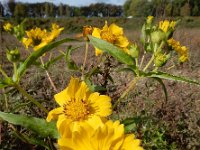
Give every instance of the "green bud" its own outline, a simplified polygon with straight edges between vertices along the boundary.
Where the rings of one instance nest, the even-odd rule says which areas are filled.
[[[136,44],[132,44],[129,49],[130,53],[130,55],[134,58],[138,58],[139,54],[139,49],[137,45]]]
[[[156,43],[160,44],[162,40],[163,41],[165,38],[165,33],[163,31],[159,30],[152,32],[151,35],[151,39],[153,43]]]
[[[15,62],[19,61],[20,57],[20,54],[18,49],[17,48],[13,50],[7,50],[6,55],[7,55],[7,59],[11,62]]]
[[[155,66],[157,67],[161,67],[165,65],[170,57],[170,54],[167,55],[162,53],[160,53],[156,55],[154,61]]]

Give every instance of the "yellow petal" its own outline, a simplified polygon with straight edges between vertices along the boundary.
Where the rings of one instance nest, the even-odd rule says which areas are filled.
[[[109,29],[112,33],[113,34],[116,36],[124,35],[123,34],[123,28],[120,27],[115,24],[111,24],[109,27]]]
[[[108,31],[109,29],[108,24],[107,26],[107,21],[105,21],[105,25],[103,26],[102,31]]]
[[[94,111],[95,115],[97,115],[101,117],[106,117],[112,113],[111,104],[111,100],[109,96],[103,95],[98,95],[100,94],[96,92],[94,93],[93,93],[89,96],[88,101],[89,102],[91,106]]]
[[[50,122],[53,118],[53,120],[57,119],[60,114],[62,114],[63,110],[63,108],[61,107],[54,109],[49,112],[47,118],[46,117],[47,122]]]
[[[103,53],[100,49],[96,48],[95,49],[95,55],[98,56],[102,54]]]
[[[70,96],[68,94],[68,88],[65,89],[59,93],[55,95],[54,96],[55,99],[57,103],[61,106],[63,106],[63,104],[64,104],[68,101],[70,100]]]
[[[103,126],[104,124],[102,120],[99,116],[93,115],[87,120],[86,119],[86,123],[87,123],[95,130],[98,128]]]
[[[80,80],[77,78],[75,78],[71,77],[70,82],[68,86],[67,94],[73,99],[75,99],[75,95],[80,85],[78,84],[80,84]]]
[[[74,144],[72,140],[70,139],[72,138],[60,138],[58,141],[59,149],[62,150],[74,150]]]
[[[122,48],[124,48],[128,46],[129,44],[129,43],[128,39],[124,36],[119,36],[117,39],[116,43],[114,44]]]
[[[81,82],[80,85],[80,86],[77,90],[75,95],[75,99],[78,100],[85,100],[87,97],[89,93],[88,94],[89,90],[85,82]]]
[[[66,117],[64,114],[62,114],[58,116],[57,125],[56,123],[59,133],[62,135],[66,129],[67,126],[69,126],[69,124],[73,121],[67,118]]]
[[[92,34],[92,36],[99,38],[101,37],[100,34],[101,30],[98,28],[94,28]]]

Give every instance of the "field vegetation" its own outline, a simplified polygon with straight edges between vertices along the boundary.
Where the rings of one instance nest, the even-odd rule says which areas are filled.
[[[139,55],[131,53],[131,58],[134,57],[134,64],[136,64],[136,57],[140,63],[143,59],[143,65],[148,63],[151,58],[152,52],[146,52],[146,48],[142,42],[142,30],[144,31],[144,24],[148,25],[146,16],[152,14],[148,11],[141,15],[141,10],[131,8],[127,8],[127,4],[134,6],[140,5],[139,1],[134,1],[139,4],[129,4],[133,1],[127,1],[124,6],[126,8],[124,11],[127,16],[110,17],[105,14],[106,17],[98,17],[98,15],[89,17],[80,15],[82,8],[73,8],[78,15],[74,17],[69,16],[57,17],[50,15],[46,18],[39,16],[25,18],[17,16],[18,11],[15,11],[15,17],[5,17],[1,23],[0,44],[0,68],[11,80],[4,82],[5,75],[1,71],[0,76],[0,119],[0,132],[0,149],[4,150],[21,149],[25,150],[34,149],[56,149],[59,145],[56,139],[59,139],[55,122],[46,123],[47,114],[45,111],[50,111],[58,107],[54,95],[59,93],[65,89],[71,82],[71,77],[77,77],[84,81],[91,90],[110,97],[112,105],[112,114],[106,118],[114,121],[119,120],[121,124],[124,124],[126,134],[133,133],[137,139],[141,140],[141,147],[148,150],[200,150],[200,144],[200,55],[200,19],[198,15],[199,2],[181,1],[182,0],[164,5],[160,5],[151,12],[155,14],[154,20],[149,25],[158,24],[162,20],[174,20],[179,23],[173,31],[173,38],[188,48],[188,60],[183,63],[177,60],[178,55],[172,52],[172,56],[163,64],[155,67],[156,63],[138,72],[130,69],[133,64],[127,61],[130,59],[128,54],[123,51],[118,53],[127,58],[127,59],[112,53],[111,49],[120,50],[112,45],[109,50],[109,42],[101,41],[96,39],[89,34],[88,38],[82,36],[84,32],[83,27],[95,27],[101,29],[107,20],[108,26],[113,23],[123,28],[124,34],[131,44],[137,44],[137,49],[133,46],[135,50],[140,50]],[[21,39],[21,30],[17,30],[19,34],[12,34],[3,30],[4,24],[9,22],[14,26],[21,24],[26,31],[37,28],[46,29],[49,34],[53,33],[52,23],[58,24],[60,28],[54,27],[61,32],[55,41],[48,42],[49,46],[34,51],[34,47],[27,49],[24,45]],[[11,50],[19,49],[20,57],[16,62],[10,59]],[[104,48],[106,52],[100,57],[96,55],[95,47]],[[162,16],[156,15],[165,6],[168,15]],[[21,69],[25,61],[29,61],[31,65],[25,68],[26,72]],[[62,44],[58,44],[53,48],[52,43],[66,39]],[[51,12],[46,8],[51,8],[49,3],[46,3],[44,9],[47,13]],[[176,5],[179,6],[179,12],[170,10]],[[157,72],[166,72],[175,76],[161,75]],[[132,81],[138,78],[140,78],[138,82],[134,82],[134,87],[130,88]],[[30,61],[26,59],[34,54],[36,59]],[[60,15],[66,11],[66,6],[63,6],[64,10],[62,12],[60,6]],[[19,72],[23,72],[22,75],[16,75],[15,68]],[[165,45],[162,49],[168,49],[169,47]],[[14,6],[18,7],[14,2],[13,9],[14,13]],[[153,78],[147,73],[152,73]],[[181,79],[177,76],[186,77]],[[86,59],[86,48],[88,50]],[[40,58],[37,52],[40,51]],[[57,126],[60,133],[61,129]],[[25,119],[21,116],[25,115]]]

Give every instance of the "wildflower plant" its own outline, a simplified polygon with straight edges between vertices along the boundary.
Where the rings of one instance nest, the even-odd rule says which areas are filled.
[[[51,30],[43,29],[38,27],[25,31],[24,28],[24,22],[16,26],[7,23],[4,27],[5,31],[9,32],[15,36],[25,47],[29,53],[25,60],[21,60],[20,51],[18,48],[9,48],[7,51],[7,58],[13,65],[13,75],[8,75],[0,65],[0,72],[3,78],[0,81],[0,88],[3,89],[15,88],[25,97],[39,108],[46,113],[46,118],[38,118],[31,116],[24,116],[24,115],[0,112],[0,118],[12,124],[22,126],[36,133],[42,138],[48,139],[51,138],[56,139],[57,147],[62,150],[85,150],[105,150],[109,149],[124,150],[142,150],[141,141],[134,133],[127,134],[125,130],[129,123],[124,119],[125,125],[118,120],[114,121],[109,117],[120,102],[141,79],[146,78],[152,78],[159,82],[162,86],[167,100],[167,90],[162,80],[164,79],[184,82],[193,84],[200,85],[199,81],[194,80],[187,78],[173,75],[166,72],[160,71],[174,55],[174,50],[178,55],[178,60],[181,64],[189,60],[188,49],[173,39],[173,34],[178,23],[177,22],[165,20],[155,24],[152,16],[149,16],[142,27],[141,34],[141,47],[136,43],[131,43],[125,35],[123,29],[114,23],[110,25],[106,22],[102,28],[87,26],[84,27],[83,35],[85,39],[85,57],[82,65],[78,66],[71,57],[71,53],[78,48],[69,46],[66,52],[60,51],[60,55],[54,58],[50,57],[46,63],[42,57],[49,55],[53,49],[64,43],[77,40],[73,39],[67,38],[56,41],[56,39],[64,29],[56,24],[52,24]],[[100,57],[100,60],[113,58],[120,62],[123,71],[131,71],[133,74],[132,80],[125,91],[121,95],[112,105],[110,96],[101,93],[101,90],[108,87],[97,86],[92,82],[91,77],[99,72],[97,65],[86,72],[85,68],[88,52],[88,45],[91,43],[94,47],[96,56]],[[58,107],[48,111],[43,105],[26,92],[20,84],[22,78],[25,73],[32,65],[38,63],[43,68],[55,92],[54,98],[58,105]],[[79,72],[81,75],[80,79],[72,76],[67,87],[59,92],[50,76],[48,66],[63,58],[66,60],[68,68]],[[48,142],[33,140],[23,135],[31,144],[38,144],[43,146],[47,149],[53,149],[53,145],[50,140]],[[106,78],[113,79],[108,73]],[[151,57],[145,62],[147,55]],[[142,49],[144,52],[141,57]]]

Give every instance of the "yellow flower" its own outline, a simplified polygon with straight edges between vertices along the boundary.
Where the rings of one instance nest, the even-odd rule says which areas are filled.
[[[127,47],[129,44],[129,43],[128,39],[124,36],[123,30],[124,29],[120,27],[115,24],[114,23],[109,26],[108,27],[107,22],[105,22],[105,24],[103,28],[102,29],[96,28],[93,29],[92,35],[95,37],[100,38],[109,42],[123,49],[124,49],[125,52],[127,52]],[[102,55],[102,51],[96,48],[95,49],[96,56],[100,55],[101,53]]]
[[[179,55],[179,60],[180,62],[184,62],[188,60],[188,50],[186,46],[181,46],[179,41],[177,41],[172,38],[167,41],[169,46],[171,46]]]
[[[48,43],[52,41],[57,38],[60,34],[63,29],[64,31],[64,29],[62,26],[61,28],[56,24],[52,24],[52,28],[51,32],[47,34],[47,37],[42,41],[46,41],[44,42]]]
[[[70,127],[66,126],[66,130],[65,131],[61,136],[62,137],[58,140],[58,144],[60,148],[60,150],[143,150],[143,149],[140,145],[140,140],[135,138],[134,134],[127,134],[129,135],[124,134],[124,125],[122,124],[118,121],[113,122],[110,120],[104,124],[95,129],[93,127],[86,123],[81,126],[79,131],[73,132]]]
[[[57,108],[50,111],[47,117],[47,121],[51,121],[53,119],[58,119],[57,123],[57,127],[61,134],[67,124],[73,123],[74,127],[74,128],[78,128],[81,123],[83,122],[87,122],[91,124],[97,125],[103,121],[100,119],[106,117],[112,113],[111,106],[111,98],[105,95],[101,95],[97,92],[91,93],[85,82],[80,82],[79,78],[74,78],[72,77],[71,79],[68,87],[59,93],[54,96],[56,101],[56,102],[61,106]]]
[[[33,50],[37,50],[45,46],[49,43],[53,41],[54,39],[58,37],[58,36],[64,28],[58,28],[60,27],[56,24],[52,24],[52,28],[51,32],[47,32],[46,29],[41,30],[43,29],[37,27],[34,29],[32,29],[28,31],[26,31],[27,37],[28,38],[24,38],[23,37],[22,42],[25,46],[27,48],[31,46],[35,49]]]
[[[8,32],[9,30],[10,32],[13,27],[10,23],[6,23],[3,27],[5,31],[7,31]]]
[[[169,22],[168,20],[163,20],[165,21],[160,21],[159,24],[159,29],[163,30],[165,33],[169,31],[170,29],[174,30],[176,23],[177,22],[173,21]]]

